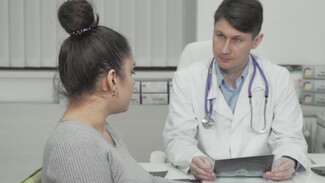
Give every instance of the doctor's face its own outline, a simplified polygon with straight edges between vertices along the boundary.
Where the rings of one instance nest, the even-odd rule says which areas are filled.
[[[222,18],[214,24],[213,40],[213,50],[214,56],[221,70],[225,73],[241,73],[243,69],[249,61],[249,56],[250,50],[256,48],[260,42],[263,36],[262,34],[258,34],[254,39],[252,33],[244,33],[239,31],[234,28],[223,18]]]

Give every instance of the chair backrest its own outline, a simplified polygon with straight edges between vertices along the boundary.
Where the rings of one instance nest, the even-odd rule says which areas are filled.
[[[42,170],[41,168],[37,170],[25,179],[22,181],[20,182],[23,183],[41,183],[41,174]]]
[[[153,151],[151,152],[149,162],[152,163],[165,163],[166,161],[166,155],[164,151],[156,150],[158,151]]]
[[[184,49],[181,55],[179,63],[177,67],[178,70],[183,67],[188,65],[194,62],[199,61],[203,59],[208,59],[213,57],[212,45],[212,41],[210,40],[206,40],[208,41],[201,41],[189,43]]]

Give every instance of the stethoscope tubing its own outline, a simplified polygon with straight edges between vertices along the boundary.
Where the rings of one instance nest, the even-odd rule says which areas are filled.
[[[209,67],[207,79],[206,83],[205,98],[206,99],[205,102],[205,113],[208,118],[210,118],[210,117],[212,113],[213,104],[212,103],[212,99],[208,99],[208,95],[211,88],[212,82],[212,70],[214,69],[212,69],[214,61],[214,57],[211,62]],[[209,100],[209,108],[208,110],[207,100]]]
[[[265,133],[266,127],[266,109],[267,101],[269,94],[269,85],[263,70],[262,69],[256,60],[253,55],[250,54],[250,55],[252,59],[253,66],[253,70],[252,77],[250,78],[248,90],[248,96],[250,105],[251,115],[250,125],[252,130],[256,133],[261,134],[261,133]],[[258,69],[264,81],[265,87],[265,94],[264,115],[264,125],[262,129],[258,131],[254,129],[253,124],[253,117],[252,100],[251,102],[252,94],[252,85],[255,78],[256,72],[256,68]],[[213,65],[215,61],[215,58],[212,58],[211,62],[209,66],[208,74],[206,82],[205,101],[205,112],[206,116],[204,119],[206,121],[210,121],[206,119],[210,119],[214,122],[212,123],[204,124],[202,125],[207,129],[213,126],[215,121],[213,121],[211,117],[213,106],[212,99],[209,99],[208,98],[208,95],[210,91],[212,83],[212,71]],[[208,104],[208,99],[209,100],[209,107]],[[203,122],[203,120],[202,119],[202,124]]]

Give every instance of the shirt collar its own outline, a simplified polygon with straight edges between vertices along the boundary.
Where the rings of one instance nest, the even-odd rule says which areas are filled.
[[[225,84],[226,81],[225,80],[223,74],[222,74],[220,69],[218,65],[218,63],[217,65],[215,61],[215,67],[217,78],[217,82],[219,87],[221,87],[221,85]],[[248,74],[249,67],[252,61],[252,59],[250,55],[249,57],[249,61],[247,65],[245,67],[240,77],[244,80],[243,81],[245,80]],[[237,81],[239,78],[239,76],[236,80],[236,83]]]

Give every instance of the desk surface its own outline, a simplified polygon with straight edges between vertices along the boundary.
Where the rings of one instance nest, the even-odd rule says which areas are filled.
[[[166,178],[171,179],[194,179],[193,176],[187,175],[178,169],[167,163],[139,163],[148,171],[154,172],[157,171],[168,171]],[[314,173],[314,172],[310,171],[309,174],[305,173],[294,176],[291,180],[283,181],[281,182],[290,183],[320,183],[325,182],[325,177]],[[223,178],[217,178],[216,183],[231,183],[236,182],[240,179],[240,182],[245,183],[262,183],[269,182],[271,182],[263,179],[263,178],[225,178],[221,177]],[[325,155],[324,153],[322,154],[309,154],[309,157],[311,161],[311,167],[321,166],[325,166]]]

